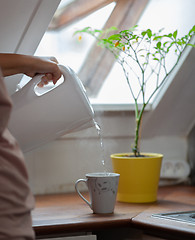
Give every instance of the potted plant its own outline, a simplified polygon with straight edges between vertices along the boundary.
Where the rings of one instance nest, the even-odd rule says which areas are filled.
[[[187,45],[193,47],[195,47],[191,42],[192,37],[195,35],[195,26],[184,36],[178,39],[178,32],[177,30],[172,33],[164,34],[162,29],[154,33],[151,29],[139,30],[137,25],[129,29],[120,31],[119,31],[114,27],[104,30],[94,30],[89,27],[83,29],[75,32],[75,34],[80,34],[85,33],[89,34],[97,39],[97,44],[102,47],[107,49],[112,52],[117,62],[121,65],[130,90],[131,96],[134,100],[135,106],[135,122],[136,126],[135,131],[135,138],[131,153],[125,153],[113,154],[111,155],[114,171],[120,173],[120,177],[118,193],[117,197],[119,201],[132,202],[151,202],[156,201],[159,178],[162,158],[163,154],[140,153],[140,130],[144,111],[149,103],[162,87],[165,83],[177,65]],[[137,87],[135,90],[133,84],[137,80]],[[115,31],[115,34],[109,35],[111,31]],[[148,92],[148,87],[153,89]],[[170,55],[172,60],[170,63],[169,59]]]

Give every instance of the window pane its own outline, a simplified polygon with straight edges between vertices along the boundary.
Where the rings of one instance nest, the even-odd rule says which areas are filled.
[[[82,65],[91,47],[95,40],[91,37],[87,35],[82,36],[82,41],[78,41],[78,36],[73,37],[73,33],[77,30],[88,26],[99,29],[103,27],[111,13],[116,3],[112,3],[107,6],[97,11],[85,18],[61,30],[50,32],[46,32],[35,54],[36,55],[44,56],[51,55],[55,56],[61,64],[70,66],[75,72],[78,72]],[[194,23],[194,18],[195,0],[150,0],[150,1],[138,23],[139,27],[144,29],[149,28],[155,31],[165,27],[165,32],[169,32],[178,29],[179,37],[187,33]],[[127,84],[123,71],[118,63],[116,63],[104,82],[104,83],[97,96],[91,100],[92,103],[111,104],[129,104],[133,103],[133,99],[130,95],[130,91]],[[146,95],[152,91],[153,82],[151,82]]]

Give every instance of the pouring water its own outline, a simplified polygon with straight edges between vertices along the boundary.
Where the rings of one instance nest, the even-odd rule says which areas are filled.
[[[104,147],[103,140],[101,132],[101,128],[99,124],[94,120],[96,119],[93,119],[95,127],[97,131],[100,141],[101,155],[101,160],[104,170],[105,174],[107,172],[105,162],[105,158]]]

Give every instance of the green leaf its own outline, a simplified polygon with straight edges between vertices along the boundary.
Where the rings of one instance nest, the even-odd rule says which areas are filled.
[[[172,33],[167,34],[169,35],[164,35],[164,37],[172,38],[171,37],[173,36]]]
[[[120,40],[121,39],[120,34],[116,34],[112,35],[109,37],[108,36],[108,40]]]
[[[87,31],[92,28],[89,27],[86,27],[83,29],[75,31],[73,35],[75,35],[79,33],[85,32],[89,32]]]
[[[187,44],[187,45],[195,48],[195,44]]]
[[[176,39],[178,31],[176,30],[175,32],[174,30],[173,37]]]
[[[189,36],[191,33],[195,34],[195,24],[189,32]]]
[[[168,42],[169,41],[167,41],[163,43],[164,48]]]
[[[153,38],[154,41],[158,40],[162,38],[162,36],[157,36]]]
[[[145,36],[147,32],[146,31],[142,31],[141,34],[143,37]]]
[[[157,45],[156,45],[159,50],[161,47],[161,42],[158,42]]]
[[[179,40],[177,42],[178,45],[182,46],[182,44],[186,44],[184,43],[186,42]]]
[[[107,29],[109,31],[117,31],[119,29],[117,27],[113,26]]]
[[[149,29],[147,29],[147,34],[150,39],[152,36],[152,31]]]
[[[97,32],[98,33],[102,32],[102,30],[95,29],[94,32],[95,34]]]
[[[132,32],[139,26],[137,25],[134,26],[130,28],[129,29],[128,31]]]

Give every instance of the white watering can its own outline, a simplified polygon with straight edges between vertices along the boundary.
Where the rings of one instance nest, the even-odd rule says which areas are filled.
[[[40,89],[37,85],[41,80],[42,75],[38,75],[36,76],[22,88],[12,95],[13,107],[10,120],[8,127],[10,131],[17,140],[23,152],[27,152],[36,148],[43,144],[53,140],[65,134],[88,128],[94,126],[94,113],[90,103],[86,95],[85,90],[80,80],[71,68],[59,65],[63,76],[62,78],[63,82],[62,83],[49,88],[47,85]],[[57,83],[61,81],[60,79]]]

